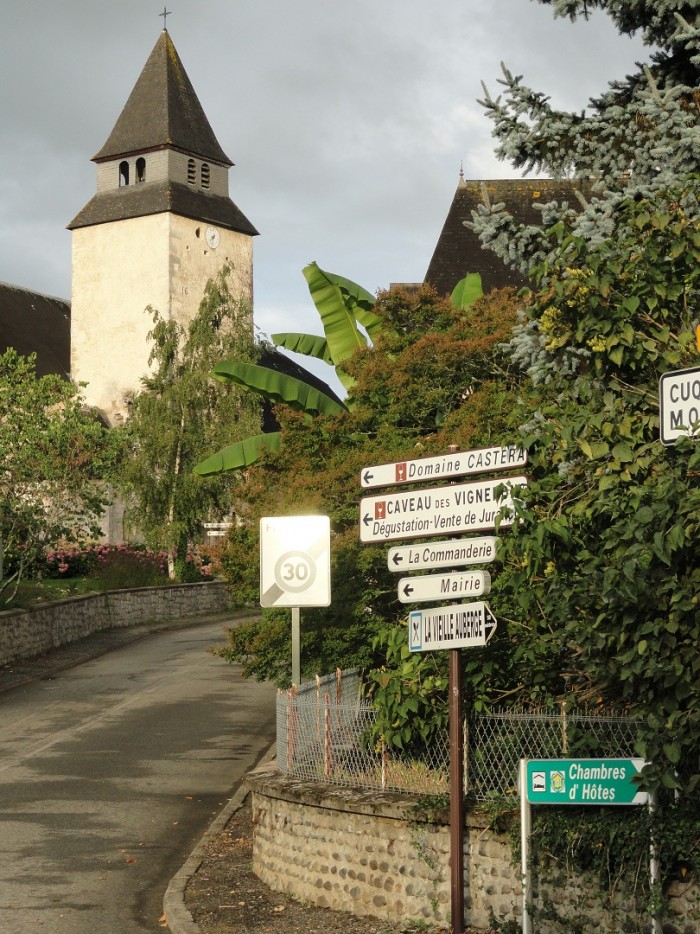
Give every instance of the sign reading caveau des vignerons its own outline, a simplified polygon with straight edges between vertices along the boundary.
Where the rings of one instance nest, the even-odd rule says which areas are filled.
[[[504,507],[509,511],[501,515],[500,526],[510,526],[513,521],[513,488],[527,486],[527,479],[523,476],[514,476],[392,494],[385,494],[363,498],[360,503],[360,540],[365,543],[449,534],[461,534],[496,527],[496,518]]]

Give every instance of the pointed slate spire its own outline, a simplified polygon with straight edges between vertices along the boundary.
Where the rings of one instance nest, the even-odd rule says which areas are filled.
[[[224,152],[215,136],[168,32],[163,29],[106,143],[92,159],[97,162],[118,158],[124,155],[168,148],[173,148],[225,166],[233,164]]]

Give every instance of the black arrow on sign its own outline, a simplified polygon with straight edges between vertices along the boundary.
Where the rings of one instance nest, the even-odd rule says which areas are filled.
[[[373,479],[373,474],[372,474],[368,472],[366,473],[365,473],[363,478],[365,483],[369,483],[370,480]]]
[[[404,587],[404,593],[407,597],[411,595],[414,591],[414,588],[408,584]]]
[[[372,518],[371,515],[365,515],[362,520],[366,527],[368,525],[372,522]]]
[[[393,558],[392,559],[394,564],[398,564],[403,562],[403,557],[398,554],[394,554]]]

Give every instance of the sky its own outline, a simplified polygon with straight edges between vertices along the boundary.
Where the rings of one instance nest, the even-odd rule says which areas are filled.
[[[554,18],[550,7],[530,0],[172,0],[166,25],[219,142],[235,165],[230,172],[230,196],[260,232],[254,243],[255,321],[263,334],[297,330],[318,333],[320,326],[300,270],[311,260],[374,291],[395,282],[417,282],[423,279],[455,191],[461,166],[467,179],[514,177],[520,173],[494,158],[490,122],[477,102],[484,84],[496,95],[501,61],[560,108],[579,111],[613,79],[621,79],[650,55],[638,39],[619,36],[605,14],[597,12],[588,22]],[[0,280],[60,297],[70,298],[71,244],[67,225],[96,191],[96,167],[90,160],[105,142],[162,29],[163,0],[4,0],[0,51]]]

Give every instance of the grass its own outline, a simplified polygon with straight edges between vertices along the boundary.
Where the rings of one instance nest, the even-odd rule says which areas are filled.
[[[13,598],[9,600],[9,596],[14,590],[14,585],[10,584],[4,594],[0,595],[0,611],[20,609],[29,609],[42,603],[64,599],[71,596],[97,592],[101,590],[100,583],[94,578],[90,577],[63,579],[46,579],[42,581],[21,581]]]

